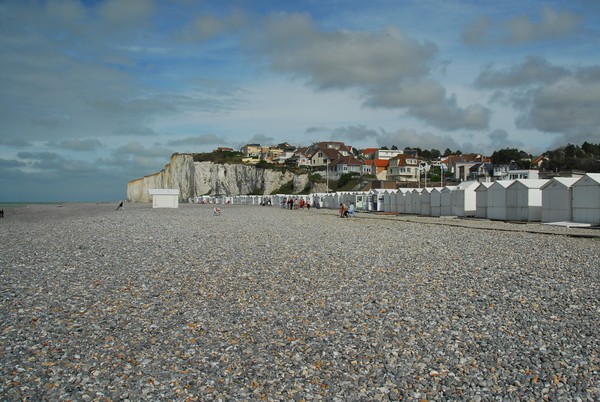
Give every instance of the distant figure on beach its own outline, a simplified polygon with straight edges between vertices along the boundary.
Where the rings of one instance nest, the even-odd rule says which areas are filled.
[[[221,209],[219,207],[215,207],[214,210],[214,215],[216,216],[220,216],[221,214]]]
[[[0,218],[4,218],[4,210],[2,210],[4,209],[0,210]]]
[[[340,204],[339,212],[341,218],[347,218],[348,216],[348,209],[345,204],[341,203]]]
[[[351,203],[348,209],[347,214],[348,217],[354,217],[355,215],[355,208],[354,203]]]
[[[124,209],[124,201],[120,201],[120,202],[116,210],[123,209]]]

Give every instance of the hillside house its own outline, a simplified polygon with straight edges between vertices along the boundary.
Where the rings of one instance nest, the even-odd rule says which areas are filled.
[[[417,182],[419,175],[419,165],[421,161],[417,158],[407,155],[402,154],[394,157],[389,160],[388,175],[388,180],[395,180],[401,182]]]

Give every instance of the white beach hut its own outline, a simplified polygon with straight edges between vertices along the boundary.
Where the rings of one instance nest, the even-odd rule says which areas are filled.
[[[397,190],[388,189],[384,191],[383,196],[383,211],[388,212],[392,212],[394,207],[392,206],[395,202],[395,195],[397,191]]]
[[[487,218],[495,220],[506,220],[507,216],[506,189],[515,181],[509,180],[501,180],[493,183],[487,190]]]
[[[452,193],[452,215],[459,216],[475,216],[476,212],[476,195],[475,190],[481,184],[476,181],[466,181],[457,186]]]
[[[406,213],[406,194],[412,190],[407,188],[403,188],[398,190],[396,194],[396,203],[395,212],[402,213]]]
[[[424,190],[421,188],[416,188],[411,191],[412,196],[411,199],[411,213],[416,214],[420,214],[421,212],[421,194]]]
[[[476,208],[475,217],[484,219],[488,217],[487,212],[488,201],[487,194],[488,188],[494,183],[490,182],[482,182],[475,188],[476,204]]]
[[[440,191],[440,216],[452,216],[452,193],[457,186],[445,186]]]
[[[576,181],[572,186],[572,193],[573,197],[572,206],[572,211],[573,221],[578,222],[596,225],[600,224],[600,173],[588,173]]]
[[[431,191],[430,198],[430,205],[431,211],[430,216],[440,216],[441,214],[441,188],[435,188]]]
[[[420,214],[426,216],[430,216],[431,214],[431,193],[433,190],[433,188],[424,188],[420,196]]]
[[[541,221],[542,205],[542,193],[541,189],[543,185],[547,184],[549,180],[533,179],[519,179],[507,187],[506,192],[506,219],[516,221]]]
[[[355,195],[354,198],[356,210],[363,211],[367,210],[368,203],[369,197],[368,193],[364,192],[360,192]]]
[[[152,208],[178,208],[179,198],[180,193],[179,189],[148,189],[148,193],[152,198]]]
[[[412,194],[413,188],[407,188],[405,193],[404,200],[404,213],[408,214],[412,214]]]
[[[368,210],[373,212],[382,211],[384,206],[384,201],[383,197],[385,190],[383,189],[372,189],[369,193],[369,203]]]
[[[572,221],[572,186],[579,178],[561,178],[557,177],[552,179],[541,188],[542,194],[542,210],[541,221],[546,223],[551,222],[567,222]]]

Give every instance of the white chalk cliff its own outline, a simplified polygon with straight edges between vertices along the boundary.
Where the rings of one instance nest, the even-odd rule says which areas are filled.
[[[307,174],[296,175],[288,171],[284,172],[243,164],[218,164],[211,162],[194,162],[193,154],[174,154],[168,164],[160,172],[128,182],[127,195],[129,202],[149,202],[148,189],[180,189],[180,199],[187,199],[195,196],[208,195],[222,195],[269,194],[293,180],[294,194],[305,189],[309,182]]]

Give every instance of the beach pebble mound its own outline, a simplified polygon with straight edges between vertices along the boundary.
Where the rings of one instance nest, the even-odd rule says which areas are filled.
[[[383,400],[450,401],[598,401],[600,397],[600,242],[596,239],[476,229],[378,219],[340,219],[334,211],[285,210],[279,207],[223,206],[221,216],[214,216],[212,206],[183,204],[177,209],[153,209],[147,204],[127,204],[122,212],[110,204],[68,204],[14,209],[0,224],[0,394],[2,400],[182,400],[373,401]]]

